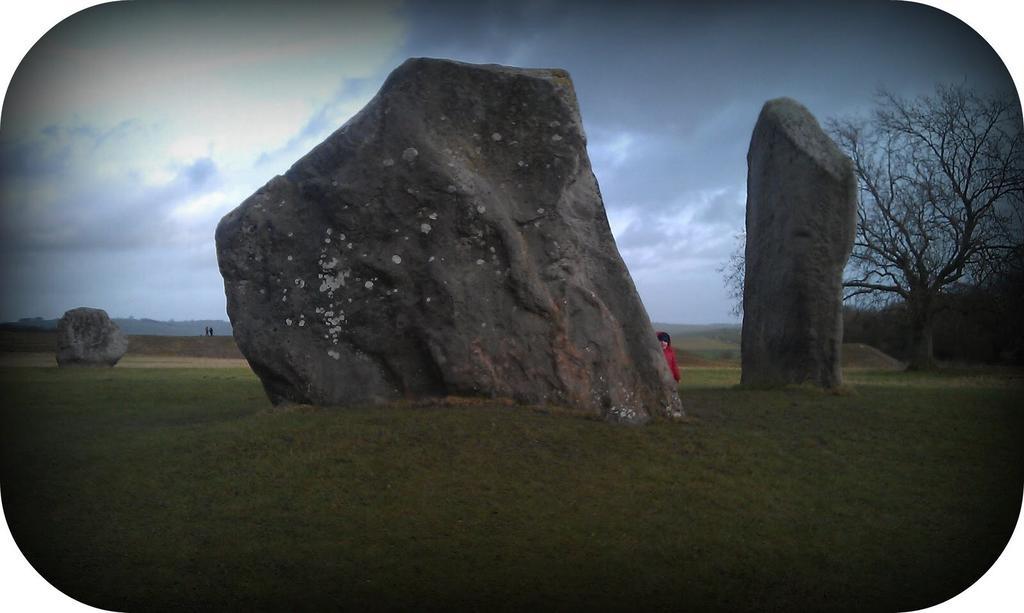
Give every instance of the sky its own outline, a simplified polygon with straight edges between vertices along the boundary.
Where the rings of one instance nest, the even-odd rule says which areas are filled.
[[[960,20],[932,7],[904,2],[810,3],[726,2],[710,3],[542,1],[411,2],[379,0],[343,3],[118,2],[91,7],[62,21],[29,49],[9,82],[0,120],[0,322],[38,316],[52,319],[77,306],[103,307],[112,316],[163,319],[226,319],[223,283],[218,270],[213,235],[220,218],[331,133],[368,102],[390,71],[410,56],[442,57],[471,62],[568,69],[575,83],[591,159],[617,245],[652,320],[669,323],[737,322],[721,272],[744,225],[746,154],[756,117],[765,101],[782,95],[798,99],[820,120],[870,113],[879,86],[908,97],[930,93],[938,83],[960,83],[986,91],[1015,91],[1006,67],[986,41]]]

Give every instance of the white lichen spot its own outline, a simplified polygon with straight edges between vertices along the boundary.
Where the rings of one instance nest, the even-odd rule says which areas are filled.
[[[452,184],[449,184],[446,188],[447,192],[451,193],[455,193],[457,190],[456,186]]]
[[[304,327],[305,325],[305,320],[300,320],[298,325],[300,326],[298,327]]]
[[[382,165],[386,167],[389,167],[394,165],[394,160],[390,158],[387,158],[382,161]]]
[[[502,140],[502,135],[499,133],[495,132],[491,134],[491,139],[496,142]]]
[[[374,285],[372,281],[367,281],[364,283],[364,287],[367,289],[372,289]]]
[[[543,208],[538,208],[537,211],[537,213],[542,215],[545,213],[545,209]]]
[[[346,239],[346,235],[344,233],[340,233],[338,237],[339,241],[343,241]]]
[[[288,255],[287,258],[288,261],[293,261],[293,257],[292,255]]]
[[[341,356],[340,353],[330,348],[327,352],[328,356],[335,360],[339,360]]]
[[[431,228],[430,224],[424,223],[420,224],[420,229],[421,233],[425,234],[429,234],[432,228]]]
[[[548,123],[549,127],[553,128],[557,128],[561,125],[559,121],[555,120],[552,121]]]
[[[427,302],[425,303],[430,303],[431,301],[431,297],[426,297],[425,301]]]
[[[286,235],[289,237],[293,237],[293,232],[290,232]]]
[[[391,257],[392,261],[396,264],[401,264],[402,260],[402,258],[398,255],[396,254]]]
[[[433,212],[428,215],[429,219],[433,220],[437,220],[438,218],[438,214],[435,212]]]
[[[521,160],[520,159],[517,163],[517,165],[521,168],[526,166],[527,165],[525,161]]]
[[[402,156],[403,160],[408,162],[414,160],[418,155],[418,150],[412,147],[409,147],[403,151]]]
[[[476,208],[477,212],[481,214],[482,214],[486,211],[486,207],[482,205],[478,205]]]
[[[482,259],[477,259],[476,262],[477,265],[482,265],[486,262]]]
[[[329,292],[332,296],[334,291],[341,287],[345,286],[345,279],[351,276],[351,270],[338,271],[335,275],[325,275],[322,283],[319,288],[319,292]]]
[[[331,239],[329,237],[324,239],[324,243],[331,243]]]
[[[435,260],[435,256],[431,256],[428,258],[428,262],[433,262]]]
[[[290,318],[286,318],[285,322],[287,326],[292,326],[293,322],[294,321]]]
[[[332,257],[331,260],[322,264],[322,267],[326,269],[332,269],[336,267],[338,263],[338,262],[337,258]]]
[[[349,242],[347,245],[347,248],[351,250],[353,247],[353,243]]]
[[[557,134],[556,134],[552,136],[551,139],[554,142],[558,142],[562,140],[563,140],[561,136]]]

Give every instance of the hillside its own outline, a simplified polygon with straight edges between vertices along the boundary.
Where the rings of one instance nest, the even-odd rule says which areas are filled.
[[[126,335],[190,336],[202,336],[204,331],[208,327],[212,327],[216,336],[231,336],[232,330],[230,322],[222,320],[206,320],[162,321],[145,318],[111,318]],[[0,323],[0,331],[49,331],[56,330],[58,319],[45,319],[36,317],[21,319],[15,322]]]
[[[242,356],[230,335],[208,337],[190,336],[128,335],[129,346],[127,356],[171,356],[209,358],[241,359]],[[56,346],[56,331],[22,331],[0,330],[0,353],[54,353]]]
[[[851,368],[900,371],[906,369],[906,364],[871,346],[860,343],[843,343],[843,349],[842,364],[843,368]]]

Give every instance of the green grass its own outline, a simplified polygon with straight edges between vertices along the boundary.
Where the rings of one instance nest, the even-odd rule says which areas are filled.
[[[483,405],[271,412],[258,382],[248,370],[74,370],[13,368],[0,370],[3,505],[15,539],[38,571],[66,593],[95,606],[114,609],[538,609],[909,610],[941,602],[965,588],[986,570],[1005,545],[1018,514],[1024,480],[1024,418],[1019,371],[975,370],[928,374],[854,372],[840,395],[804,388],[760,391],[738,388],[738,369],[684,369],[682,394],[689,416],[683,421],[632,428],[523,408]]]

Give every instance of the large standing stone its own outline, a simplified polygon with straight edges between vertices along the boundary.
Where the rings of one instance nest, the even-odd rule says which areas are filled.
[[[104,310],[95,308],[81,307],[66,312],[58,322],[57,329],[57,348],[56,359],[60,367],[75,366],[114,366],[127,351],[129,341]]]
[[[807,382],[828,388],[841,385],[842,305],[842,273],[851,252],[856,227],[857,185],[852,163],[826,135],[810,112],[796,101],[782,97],[765,103],[755,127],[748,154],[748,171],[742,341],[742,384],[775,385]]]
[[[573,87],[566,71],[534,70],[413,58],[394,70],[371,103],[330,137],[223,218],[215,236],[235,339],[273,402],[351,405],[453,395],[509,398],[521,403],[565,405],[616,421],[641,422],[656,414],[678,416],[682,406],[646,313],[614,243],[588,155]]]

